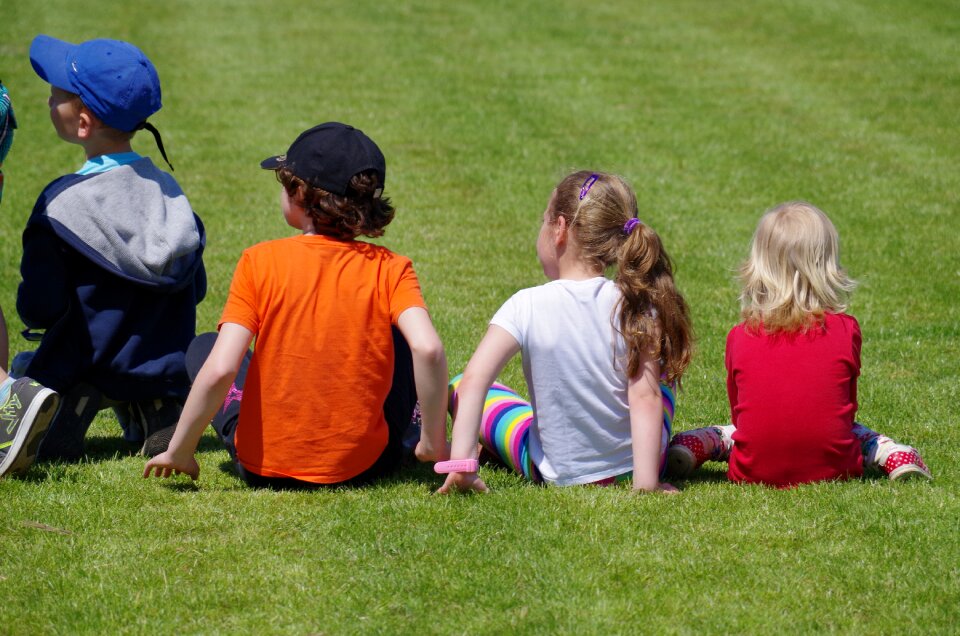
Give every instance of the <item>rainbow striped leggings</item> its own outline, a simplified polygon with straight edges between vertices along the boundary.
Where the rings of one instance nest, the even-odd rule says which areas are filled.
[[[532,406],[512,389],[499,383],[494,383],[487,394],[481,421],[480,442],[484,449],[509,468],[533,482],[542,483],[542,478],[529,454],[529,428],[533,418]],[[660,474],[664,473],[667,445],[671,435],[675,404],[675,393],[673,387],[661,383],[663,403],[663,432],[661,439]],[[462,377],[462,373],[450,381],[450,412],[456,414],[457,390]],[[596,485],[610,485],[632,479],[632,471],[592,483]]]

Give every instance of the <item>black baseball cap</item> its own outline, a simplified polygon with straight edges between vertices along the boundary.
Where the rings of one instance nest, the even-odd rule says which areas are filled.
[[[293,174],[311,185],[338,195],[345,195],[350,181],[357,173],[372,170],[379,176],[381,189],[385,182],[385,157],[375,143],[360,130],[340,122],[328,122],[316,126],[300,134],[284,155],[273,156],[262,161],[260,165],[263,169],[276,170],[285,167],[291,170]]]

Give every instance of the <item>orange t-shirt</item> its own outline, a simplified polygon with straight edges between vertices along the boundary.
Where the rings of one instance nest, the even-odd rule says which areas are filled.
[[[425,306],[411,261],[382,247],[359,241],[340,241],[317,235],[305,235],[260,243],[244,251],[236,269],[220,323],[237,323],[256,334],[254,353],[246,377],[235,441],[238,461],[249,471],[265,477],[289,477],[316,483],[335,483],[355,477],[373,464],[385,448],[389,437],[382,406],[392,384],[394,357],[391,328],[405,309]]]

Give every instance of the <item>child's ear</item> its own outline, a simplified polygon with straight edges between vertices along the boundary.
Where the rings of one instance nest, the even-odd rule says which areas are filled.
[[[567,235],[569,228],[565,219],[562,215],[558,215],[556,224],[555,237],[554,237],[556,245],[563,245],[567,240]]]
[[[102,125],[99,119],[95,116],[85,107],[81,107],[78,114],[78,120],[77,135],[80,140],[85,140],[91,138],[96,128]]]
[[[304,202],[304,185],[299,185],[296,190],[290,198],[298,205],[302,207]]]

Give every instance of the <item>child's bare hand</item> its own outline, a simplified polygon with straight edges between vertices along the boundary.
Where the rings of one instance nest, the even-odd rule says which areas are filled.
[[[642,488],[634,486],[634,490],[639,493],[649,493],[654,492],[675,495],[680,493],[681,491],[670,483],[664,482],[658,482],[657,487],[652,489]]]
[[[473,491],[485,493],[489,492],[489,490],[477,473],[467,473],[453,472],[448,475],[443,485],[437,491],[437,493],[444,494],[448,494],[452,491],[459,491],[464,492]]]
[[[153,476],[167,478],[172,475],[187,474],[194,480],[198,479],[200,468],[198,463],[192,454],[187,458],[179,458],[169,450],[149,460],[145,466],[143,474],[143,478],[149,478],[153,472]]]

